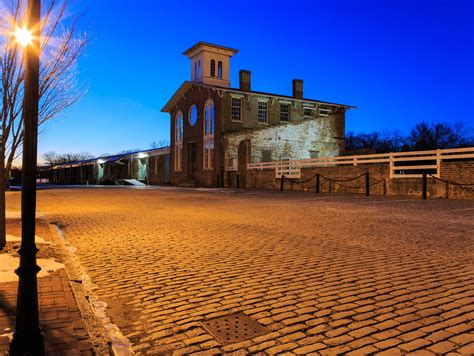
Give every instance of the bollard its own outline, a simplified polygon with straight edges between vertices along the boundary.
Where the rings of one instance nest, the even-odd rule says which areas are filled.
[[[284,175],[281,175],[280,190],[281,191],[285,190],[284,189]]]
[[[365,184],[366,192],[366,196],[369,196],[370,194],[370,189],[369,178],[369,174],[367,171],[365,174]]]
[[[427,175],[424,171],[422,178],[422,199],[425,200],[426,200],[427,196]]]
[[[319,194],[320,192],[320,174],[317,174],[316,177],[316,185],[315,190],[316,194]]]
[[[236,188],[239,189],[240,189],[240,177],[237,173],[236,180]]]
[[[219,173],[216,178],[216,187],[219,188],[220,186],[220,178]]]

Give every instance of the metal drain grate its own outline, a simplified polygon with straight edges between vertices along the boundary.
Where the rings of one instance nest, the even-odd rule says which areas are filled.
[[[237,313],[235,314],[219,317],[201,322],[204,328],[222,343],[225,345],[243,341],[249,339],[262,335],[269,332],[268,329],[258,323],[254,320],[242,313]]]

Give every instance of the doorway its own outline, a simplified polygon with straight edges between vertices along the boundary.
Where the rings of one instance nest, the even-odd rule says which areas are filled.
[[[197,166],[196,161],[196,143],[194,142],[190,142],[192,143],[188,143],[188,179],[193,180],[196,178],[196,170]]]

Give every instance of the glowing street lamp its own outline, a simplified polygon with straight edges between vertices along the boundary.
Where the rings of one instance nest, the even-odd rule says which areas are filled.
[[[14,36],[16,42],[21,46],[25,48],[30,45],[31,45],[33,41],[33,37],[32,32],[28,30],[25,26],[21,27],[17,27],[15,31],[13,33],[13,38]]]
[[[37,265],[36,256],[37,250],[35,242],[37,155],[38,118],[39,94],[39,61],[40,47],[39,40],[40,36],[41,0],[28,0],[27,27],[17,28],[13,34],[18,44],[24,47],[24,63],[25,67],[23,111],[24,120],[22,169],[22,194],[21,198],[22,238],[20,252],[20,265],[16,272],[19,277],[15,328],[12,341],[10,345],[10,355],[44,355],[44,338],[39,325],[38,291],[37,284],[37,274],[40,269]]]

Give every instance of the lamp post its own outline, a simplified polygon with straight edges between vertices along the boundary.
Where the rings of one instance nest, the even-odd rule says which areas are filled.
[[[22,231],[21,247],[19,251],[20,257],[20,265],[16,272],[19,277],[15,328],[12,341],[10,345],[10,355],[44,355],[44,338],[39,325],[37,274],[40,269],[37,265],[36,256],[37,250],[35,240],[36,196],[37,140],[38,122],[39,88],[40,23],[40,0],[28,0],[27,23],[25,27],[16,31],[17,42],[24,47],[24,61],[25,68],[23,113],[24,123],[22,170],[22,195],[21,199]]]

